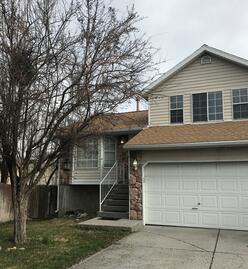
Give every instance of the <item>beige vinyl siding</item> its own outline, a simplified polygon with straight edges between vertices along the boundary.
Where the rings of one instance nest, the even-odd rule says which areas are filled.
[[[159,96],[150,101],[149,103],[150,109],[150,125],[160,125],[162,121],[163,122],[166,123],[167,121],[168,123],[170,119],[169,112],[169,99],[167,96],[163,97],[159,97]]]
[[[78,170],[74,171],[72,178],[72,184],[88,184],[90,185],[99,184],[100,180],[100,171],[101,170],[92,168],[90,169],[80,169],[82,170],[76,169]]]
[[[167,150],[152,150],[142,151],[141,160],[138,160],[140,164],[144,164],[147,162],[179,162],[210,161],[216,162],[221,161],[248,161],[248,147],[244,147],[240,148],[236,148],[216,148],[194,149],[189,149]]]
[[[184,122],[185,124],[191,122],[191,94],[184,94],[184,99],[183,97],[184,105],[183,103],[184,117]]]
[[[192,123],[191,106],[191,95],[194,93],[210,91],[223,91],[223,105],[224,119],[225,121],[232,120],[232,100],[231,91],[233,88],[248,87],[248,69],[227,61],[215,56],[212,56],[212,63],[203,65],[200,64],[200,57],[165,82],[160,84],[156,89],[154,89],[149,99],[150,107],[150,126],[166,125],[170,124],[169,109],[169,96],[184,94],[184,123]]]
[[[224,95],[222,95],[223,101],[223,115],[224,121],[231,121],[233,118],[232,113],[233,115],[232,110],[233,112],[232,103],[232,90],[224,90],[222,94]]]

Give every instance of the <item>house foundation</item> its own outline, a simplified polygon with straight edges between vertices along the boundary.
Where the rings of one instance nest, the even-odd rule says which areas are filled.
[[[140,164],[140,157],[138,152],[134,152],[130,157],[130,219],[133,220],[141,220],[143,219],[142,208],[142,167]],[[133,166],[133,161],[137,159],[138,165],[136,170]]]

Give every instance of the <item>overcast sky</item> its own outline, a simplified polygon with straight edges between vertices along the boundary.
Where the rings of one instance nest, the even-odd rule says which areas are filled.
[[[134,4],[136,10],[144,19],[139,26],[142,32],[146,33],[151,39],[154,46],[160,49],[159,56],[167,61],[161,67],[161,72],[165,72],[202,45],[206,44],[236,55],[248,59],[248,0],[153,0],[112,0],[112,4],[121,12],[125,12],[127,6]]]

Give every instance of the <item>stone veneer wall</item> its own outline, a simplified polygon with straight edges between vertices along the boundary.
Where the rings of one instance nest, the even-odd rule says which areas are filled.
[[[133,220],[141,220],[143,219],[142,212],[142,166],[140,163],[139,153],[137,152],[131,152],[130,157],[130,208],[130,219]],[[136,171],[133,167],[133,160],[137,158],[138,164],[138,168]]]

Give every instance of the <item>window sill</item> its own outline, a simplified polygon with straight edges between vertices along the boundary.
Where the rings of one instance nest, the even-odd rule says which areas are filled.
[[[183,122],[181,123],[171,123],[169,124],[175,126],[178,125],[182,125],[186,123]]]
[[[248,118],[244,118],[240,119],[231,119],[234,121],[247,121],[248,119]]]
[[[74,170],[75,172],[75,169],[80,170],[97,170],[101,168],[99,167],[75,167]]]
[[[201,124],[216,123],[220,123],[225,121],[223,120],[209,120],[207,121],[202,121],[192,122],[194,121],[190,122],[193,124]]]

